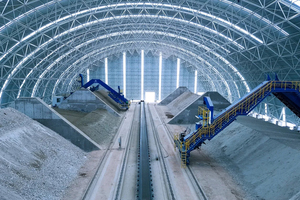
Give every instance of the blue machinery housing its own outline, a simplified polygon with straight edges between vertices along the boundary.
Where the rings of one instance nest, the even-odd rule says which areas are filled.
[[[181,157],[181,163],[183,167],[190,163],[189,162],[190,152],[199,147],[203,144],[205,140],[210,140],[228,126],[240,115],[247,115],[260,103],[268,96],[272,94],[276,96],[280,100],[293,112],[300,118],[300,82],[292,81],[265,81],[239,100],[228,107],[219,114],[214,118],[213,115],[213,105],[209,97],[204,97],[204,103],[207,108],[199,108],[200,113],[199,118],[204,122],[201,124],[196,124],[196,131],[186,135],[175,135],[174,140],[175,145],[179,150]]]
[[[95,84],[97,85],[95,86],[90,88],[90,89],[92,92],[97,90],[99,89],[99,85],[103,86],[105,89],[109,91],[109,97],[113,99],[114,101],[120,105],[121,109],[125,109],[126,110],[128,109],[130,105],[130,101],[127,100],[124,96],[120,90],[120,87],[119,85],[118,88],[119,91],[117,92],[105,83],[99,79],[93,79],[88,82],[85,84],[83,84],[83,78],[82,74],[79,74],[80,78],[81,87],[87,88]]]

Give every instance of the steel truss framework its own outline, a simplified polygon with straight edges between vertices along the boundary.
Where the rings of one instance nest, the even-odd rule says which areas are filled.
[[[73,90],[76,85],[75,78],[79,72],[84,72],[106,57],[114,55],[120,55],[124,52],[130,53],[142,50],[158,55],[160,51],[166,58],[171,55],[179,58],[190,66],[192,70],[197,70],[202,86],[207,90],[214,90],[218,91],[232,102],[239,98],[264,80],[267,74],[277,74],[281,80],[300,80],[300,8],[289,0],[244,0],[240,1],[228,0],[161,0],[155,1],[105,0],[55,0],[51,1],[37,0],[12,0],[0,2],[0,37],[1,41],[0,50],[0,104],[3,108],[20,96],[35,96],[43,98],[47,102],[51,101],[51,96],[58,93],[67,93]],[[280,118],[282,104],[273,98],[269,98],[265,101],[268,105],[268,113],[271,117]],[[296,117],[291,117],[290,121],[297,123]],[[264,108],[258,108],[258,112],[264,112]]]

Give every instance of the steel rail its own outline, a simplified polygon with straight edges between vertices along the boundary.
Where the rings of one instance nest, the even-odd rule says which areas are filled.
[[[193,183],[192,183],[198,196],[203,198],[199,198],[199,199],[208,200],[208,198],[205,193],[204,191],[198,182],[190,166],[187,166],[187,171],[190,173],[187,173],[190,178],[191,181],[191,177],[193,179]]]
[[[174,194],[173,190],[169,176],[169,172],[168,172],[164,158],[162,151],[162,145],[159,139],[158,133],[154,123],[153,116],[151,115],[153,115],[149,108],[149,105],[147,105],[147,109],[149,114],[149,117],[152,129],[156,147],[158,151],[160,164],[163,174],[164,182],[166,183],[168,194],[168,199],[176,200],[174,199],[176,199]]]
[[[85,191],[81,199],[84,200],[88,200],[87,198],[89,193],[90,193],[94,184],[95,184],[101,173],[101,170],[99,169],[102,169],[105,162],[103,161],[106,161],[108,156],[108,152],[112,149],[114,143],[112,142],[116,140],[119,134],[117,134],[111,139],[109,147],[106,149],[97,167],[97,169],[91,181],[89,182],[88,186]],[[117,133],[120,133],[121,130],[120,129],[122,126],[126,117],[127,113],[123,117],[119,127]],[[136,110],[136,107],[135,108]]]
[[[204,200],[208,200],[208,198],[205,193],[204,191],[198,182],[198,181],[191,169],[190,166],[187,166],[186,172],[189,177],[197,195],[198,195],[199,199]],[[153,106],[155,107],[156,114],[160,121],[167,133],[168,138],[169,136],[170,141],[173,141],[173,137],[170,130],[169,129],[165,123],[160,117],[157,112],[156,107],[157,106]]]
[[[137,105],[136,107],[135,105],[134,114],[131,123],[130,131],[129,133],[128,140],[125,151],[125,156],[124,154],[121,170],[117,187],[115,198],[115,200],[121,199],[121,192],[124,179],[125,173],[124,173],[127,166],[129,152],[131,145],[132,141],[133,129],[134,117],[136,114]]]

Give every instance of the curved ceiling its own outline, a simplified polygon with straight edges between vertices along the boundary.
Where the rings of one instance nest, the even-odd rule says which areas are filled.
[[[0,33],[1,43],[0,48],[1,88],[0,95],[2,108],[20,96],[36,96],[44,98],[50,97],[58,91],[69,92],[79,71],[83,71],[95,62],[109,56],[121,53],[125,51],[151,51],[157,54],[161,52],[166,57],[173,55],[189,63],[198,74],[205,89],[218,91],[231,101],[239,98],[264,80],[266,74],[276,73],[281,80],[300,80],[300,10],[297,4],[287,0],[189,0],[162,0],[152,1],[108,0],[104,1],[84,0],[59,0],[47,1],[39,0],[23,1],[11,0],[0,2]],[[270,98],[267,103],[274,107],[270,111],[272,116],[279,118],[281,105],[274,98]]]

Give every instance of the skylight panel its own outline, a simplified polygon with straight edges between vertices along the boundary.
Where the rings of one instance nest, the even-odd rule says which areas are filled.
[[[141,50],[141,100],[144,100],[144,50]]]
[[[125,98],[126,96],[126,52],[123,52],[123,94]]]
[[[106,56],[105,61],[105,83],[108,84],[108,60]]]
[[[197,94],[197,84],[198,72],[199,71],[195,70],[195,74],[194,87],[194,93]]]
[[[179,86],[179,82],[180,72],[180,58],[177,58],[177,75],[176,84],[176,88],[180,87]]]
[[[91,70],[87,69],[87,82],[91,81],[90,80],[90,71]]]
[[[160,51],[159,58],[159,98],[158,96],[159,100],[158,98],[159,102],[161,99],[161,94],[162,80],[161,81],[162,75],[162,54]]]
[[[291,2],[294,4],[295,4],[300,7],[300,0],[288,0]],[[298,8],[298,10],[299,10],[299,9]]]

